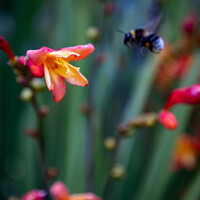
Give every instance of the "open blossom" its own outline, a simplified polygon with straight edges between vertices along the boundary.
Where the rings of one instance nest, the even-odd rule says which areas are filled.
[[[62,182],[58,181],[59,182],[55,182],[50,188],[50,193],[52,196],[54,200],[100,200],[102,199],[98,197],[92,193],[88,193],[78,194],[70,195],[68,190],[66,186]]]
[[[27,55],[30,61],[28,65],[30,70],[32,74],[38,77],[42,77],[42,73],[44,70],[44,73],[48,89],[52,92],[55,103],[61,101],[65,94],[66,90],[65,80],[71,84],[79,86],[87,86],[88,82],[86,78],[79,72],[80,69],[71,65],[69,62],[83,59],[89,55],[94,51],[94,47],[91,43],[86,45],[80,45],[72,47],[63,48],[56,50],[51,49],[47,47],[43,47],[37,50],[31,50],[27,51]]]
[[[173,170],[178,170],[182,168],[184,168],[188,170],[191,170],[196,166],[198,157],[199,155],[199,150],[198,145],[199,147],[200,142],[199,138],[189,136],[184,134],[185,135],[182,135],[178,138],[175,149],[172,162],[172,166]]]
[[[159,119],[160,123],[167,128],[171,130],[176,129],[177,125],[177,123],[176,119],[174,115],[168,111],[172,106],[179,104],[191,104],[191,105],[200,103],[200,85],[199,83],[190,86],[177,89],[171,92],[167,101],[164,106],[163,110],[160,112]]]

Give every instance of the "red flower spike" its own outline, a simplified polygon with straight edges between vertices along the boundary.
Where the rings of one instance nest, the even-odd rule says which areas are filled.
[[[48,193],[44,190],[32,190],[30,191],[21,197],[22,200],[45,200],[45,198],[47,194]]]
[[[0,36],[0,49],[6,53],[10,59],[11,60],[15,61],[13,60],[15,60],[15,56],[10,47],[8,42],[4,39],[2,39],[4,38]]]
[[[173,106],[177,104],[199,104],[200,102],[200,84],[196,84],[188,87],[180,88],[176,90],[173,91],[170,95],[164,107],[164,110],[168,110],[169,109]]]
[[[178,124],[177,120],[176,119],[176,118],[173,113],[163,110],[162,110],[159,115],[159,122],[166,128],[170,130],[175,130],[177,128]]]
[[[44,69],[42,65],[35,65],[30,61],[32,60],[27,60],[27,62],[26,63],[29,68],[30,71],[33,76],[38,78],[42,78],[44,75]]]
[[[52,92],[55,103],[61,101],[65,94],[66,90],[65,80],[71,84],[79,86],[87,86],[88,82],[86,78],[79,72],[80,69],[69,64],[70,61],[74,61],[83,59],[89,55],[94,51],[94,47],[91,43],[86,45],[80,45],[72,47],[63,48],[56,50],[51,49],[46,47],[42,47],[41,49],[35,50],[31,50],[27,51],[27,55],[32,63],[30,69],[31,73],[35,75],[39,75],[35,72],[43,72],[42,68],[44,68],[44,73],[46,82],[48,89]],[[42,73],[40,74],[42,77]]]

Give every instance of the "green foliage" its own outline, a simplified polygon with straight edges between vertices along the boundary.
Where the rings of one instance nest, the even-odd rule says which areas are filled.
[[[91,42],[86,35],[87,29],[92,26],[98,27],[100,32],[100,39],[94,43],[95,51],[92,55],[84,60],[76,62],[75,66],[80,67],[83,74],[88,78],[89,86],[82,88],[67,84],[67,90],[65,98],[58,104],[54,102],[51,93],[47,91],[37,97],[41,104],[47,104],[50,108],[50,115],[45,119],[44,128],[47,161],[48,165],[57,167],[59,174],[50,184],[58,180],[65,182],[71,193],[81,193],[90,191],[102,197],[109,181],[109,190],[105,199],[114,200],[136,199],[141,200],[181,199],[188,200],[199,199],[200,170],[198,165],[193,172],[181,171],[183,180],[183,189],[179,187],[180,180],[177,172],[173,172],[170,165],[174,150],[175,144],[179,135],[191,130],[190,120],[193,114],[193,107],[183,106],[177,106],[173,111],[177,117],[180,127],[174,131],[169,131],[157,124],[153,127],[148,129],[136,130],[132,136],[120,140],[118,151],[112,153],[104,149],[103,142],[109,136],[114,136],[118,135],[116,128],[119,123],[127,123],[131,118],[136,117],[145,112],[158,112],[163,106],[170,91],[175,88],[190,85],[199,81],[200,53],[198,49],[191,52],[194,62],[186,76],[173,82],[170,90],[164,94],[156,90],[155,78],[157,74],[160,60],[159,55],[146,51],[140,54],[140,49],[130,50],[123,45],[124,36],[115,29],[127,30],[142,25],[151,20],[154,13],[162,12],[164,17],[158,33],[167,41],[173,45],[181,36],[181,24],[185,16],[200,6],[197,1],[161,1],[156,2],[148,0],[122,1],[118,0],[114,1],[115,7],[114,13],[106,14],[102,12],[108,2],[100,1],[84,0],[32,1],[19,0],[0,3],[0,20],[4,19],[2,27],[7,25],[6,17],[13,18],[12,33],[5,33],[0,28],[0,35],[8,40],[16,55],[26,54],[26,50],[48,46],[55,49],[67,46],[72,46]],[[11,195],[20,196],[31,189],[43,187],[39,176],[38,152],[36,142],[24,135],[25,129],[29,127],[35,127],[36,121],[34,110],[27,103],[19,101],[19,93],[22,88],[17,85],[12,70],[6,63],[5,55],[0,52],[0,89],[1,93],[0,104],[1,111],[0,124],[0,199],[5,199]],[[108,180],[109,169],[111,161],[123,164],[126,170],[126,177],[121,180]],[[91,107],[93,113],[89,116],[81,112],[81,108],[86,101]],[[102,54],[105,61],[97,62],[96,58]],[[198,133],[188,132],[194,135]]]

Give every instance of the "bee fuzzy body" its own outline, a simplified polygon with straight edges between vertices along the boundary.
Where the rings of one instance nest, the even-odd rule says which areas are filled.
[[[154,33],[151,33],[144,29],[134,29],[136,30],[132,30],[128,33],[125,33],[124,44],[130,48],[134,48],[135,45],[137,45],[141,47],[145,47],[151,51],[155,53],[160,53],[160,52],[164,47],[164,42],[162,38],[158,36]]]

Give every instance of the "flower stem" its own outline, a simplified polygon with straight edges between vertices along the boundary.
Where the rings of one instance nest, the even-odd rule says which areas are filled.
[[[103,194],[103,198],[104,200],[109,199],[110,199],[109,194],[111,193],[113,180],[109,173],[110,173],[110,172],[114,166],[116,162],[116,158],[117,154],[120,144],[122,137],[122,136],[118,134],[116,137],[116,147],[113,151],[110,158],[110,161],[108,169],[108,175],[105,185],[104,193]]]
[[[32,97],[31,103],[35,111],[37,118],[37,132],[38,134],[36,138],[37,138],[37,142],[38,146],[40,161],[40,167],[41,171],[42,183],[43,187],[47,192],[46,200],[48,200],[50,199],[49,194],[49,190],[47,176],[46,178],[47,165],[45,155],[45,143],[43,129],[43,117],[40,116],[40,108],[35,96]]]

